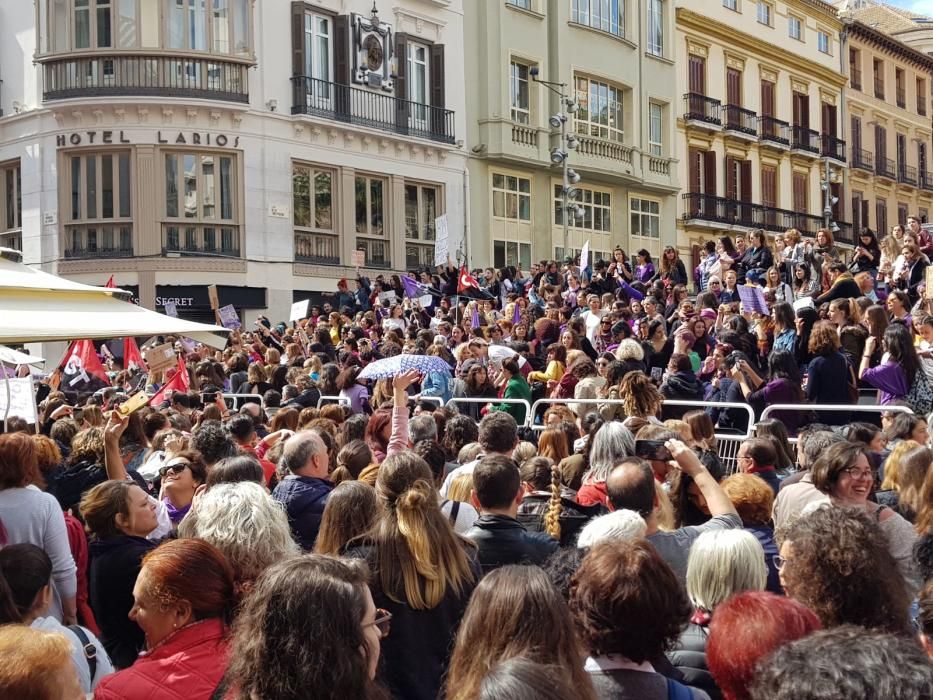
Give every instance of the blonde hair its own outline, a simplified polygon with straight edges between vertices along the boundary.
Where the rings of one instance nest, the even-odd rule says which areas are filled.
[[[686,574],[686,587],[688,595],[696,608],[711,612],[721,603],[733,595],[745,591],[760,591],[765,589],[768,573],[763,548],[754,535],[743,529],[709,531],[700,535],[691,547]]]
[[[901,459],[910,451],[921,446],[918,442],[911,440],[902,440],[894,446],[884,464],[884,479],[880,490],[896,490],[899,486],[899,469]]]
[[[572,349],[567,351],[567,359],[566,366],[568,369],[577,362],[583,358],[588,357],[584,351],[580,350]]]
[[[23,625],[0,625],[0,658],[4,659],[0,667],[0,697],[24,700],[60,700],[66,689],[62,687],[60,672],[66,668],[75,674],[72,658],[72,646],[63,634],[42,631]],[[79,687],[76,677],[74,687]]]
[[[799,231],[795,228],[790,228],[785,231],[784,235],[785,243],[789,242],[791,246],[795,245],[800,242],[801,237]]]
[[[102,427],[104,423],[104,419],[103,414],[99,406],[95,405],[89,405],[84,408],[83,417],[84,422],[88,424],[89,427]]]
[[[518,463],[522,463],[533,457],[537,454],[537,449],[533,443],[524,441],[518,443],[513,451],[512,456]]]
[[[677,529],[676,520],[672,503],[666,489],[660,483],[655,480],[655,492],[658,504],[657,509],[659,530],[667,532],[671,532]]]
[[[662,422],[666,428],[679,435],[684,442],[690,444],[693,440],[692,430],[689,424],[682,420],[673,419],[669,419]]]
[[[472,473],[466,472],[462,472],[453,478],[449,486],[447,495],[450,500],[467,503],[471,503],[471,494],[473,486],[473,477]]]
[[[551,495],[548,504],[548,508],[544,517],[544,526],[547,533],[556,540],[560,542],[561,529],[560,520],[560,516],[562,509],[561,499],[562,475],[559,465],[555,462],[551,468]]]

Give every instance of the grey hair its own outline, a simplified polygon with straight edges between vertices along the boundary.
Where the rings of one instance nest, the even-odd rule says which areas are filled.
[[[179,525],[178,533],[181,538],[202,538],[217,548],[227,557],[239,581],[254,581],[266,568],[283,559],[301,552],[293,538],[285,509],[262,486],[251,481],[216,485],[197,498],[189,513]]]
[[[287,440],[284,446],[280,464],[294,474],[303,468],[312,456],[321,452],[326,452],[326,446],[320,436],[312,431],[307,431],[298,434]]]
[[[745,591],[764,591],[768,574],[763,548],[753,534],[741,529],[707,531],[700,535],[691,548],[687,566],[686,585],[688,596],[696,608],[711,612],[721,603],[733,595]]]
[[[639,361],[644,360],[644,350],[639,342],[631,338],[628,338],[621,341],[615,353],[616,359],[620,361],[630,360]]]
[[[802,451],[806,461],[806,466],[809,468],[826,449],[831,445],[836,443],[845,441],[844,437],[834,432],[826,431],[817,431],[805,437]]]
[[[409,422],[409,427],[410,437],[412,444],[425,440],[437,441],[437,424],[432,415],[426,415],[422,414],[414,417]]]
[[[592,438],[593,442],[589,462],[589,470],[584,477],[584,481],[605,482],[612,468],[620,461],[635,454],[635,440],[631,431],[619,422],[609,422],[602,426]]]
[[[460,450],[457,456],[457,462],[462,465],[474,461],[483,451],[482,447],[479,442],[472,442],[463,446]]]

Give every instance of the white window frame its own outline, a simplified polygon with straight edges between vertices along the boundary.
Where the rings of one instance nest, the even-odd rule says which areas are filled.
[[[132,151],[124,149],[101,151],[78,151],[65,153],[63,167],[68,201],[65,209],[64,226],[66,239],[65,244],[66,253],[79,249],[89,254],[96,251],[106,257],[106,251],[121,248],[133,250],[133,219],[134,207],[132,185],[135,175]],[[110,161],[110,215],[105,215],[105,159]],[[127,196],[127,208],[123,209],[123,193]]]
[[[794,14],[788,14],[788,36],[799,41],[804,41],[804,19]],[[796,29],[796,35],[795,32],[795,27]]]
[[[656,56],[663,57],[664,53],[664,11],[663,0],[648,0],[647,19],[647,50],[648,54]]]
[[[657,102],[649,101],[648,112],[648,130],[649,152],[652,156],[662,157],[664,150],[664,105]]]
[[[306,11],[303,20],[303,46],[304,60],[303,73],[306,77],[321,81],[333,83],[334,79],[333,28],[333,17],[329,15],[310,11]],[[319,105],[321,100],[325,100],[329,105],[331,98],[331,92],[328,85],[324,90],[316,89],[316,84],[312,83],[308,96],[308,101],[315,99],[315,106]],[[322,54],[322,48],[327,57],[327,65],[322,69],[318,59]],[[322,23],[326,26],[326,31],[322,31]]]
[[[629,195],[629,227],[632,249],[639,247],[644,247],[656,255],[660,246],[660,242],[662,207],[660,200],[636,195]],[[646,224],[648,229],[647,234],[645,230]]]
[[[239,185],[240,173],[239,169],[240,159],[235,152],[189,149],[168,149],[161,152],[164,195],[162,205],[164,236],[166,243],[171,229],[178,229],[173,234],[177,236],[178,250],[235,252],[240,256],[243,251],[239,211],[240,196]],[[176,202],[177,210],[174,216],[169,214],[169,201],[168,174],[171,163],[170,158],[174,158],[175,175],[177,186]],[[186,158],[194,158],[194,200],[188,203]],[[224,164],[227,160],[227,192],[228,202],[224,205]],[[210,174],[204,171],[208,165],[211,169]]]
[[[406,269],[434,266],[434,256],[436,233],[436,219],[442,206],[443,190],[441,184],[406,180],[404,184],[404,209],[405,225],[404,229]],[[414,218],[409,213],[409,199],[410,187],[415,189],[415,205]],[[434,192],[433,213],[428,210],[428,200],[425,196],[427,192]],[[414,255],[409,255],[410,251],[414,251]]]
[[[817,45],[819,52],[832,56],[832,39],[830,33],[822,29],[818,29],[817,34]]]
[[[530,178],[502,172],[491,172],[492,217],[499,220],[530,223],[532,219],[532,191]],[[509,216],[508,212],[514,202],[515,216]],[[527,209],[527,217],[522,217],[523,201]],[[501,204],[502,214],[497,214],[497,199]],[[523,182],[528,184],[526,189],[522,189]],[[511,187],[513,180],[515,186]]]
[[[510,62],[509,70],[510,100],[510,112],[511,120],[516,123],[527,125],[531,123],[530,94],[529,65],[513,58]],[[525,87],[525,105],[520,105],[521,89],[523,82]],[[525,70],[525,77],[521,77],[521,69]]]
[[[22,230],[21,172],[21,163],[19,159],[0,164],[0,185],[3,189],[3,196],[0,200],[0,233],[4,234]]]
[[[409,124],[411,128],[425,131],[429,131],[430,110],[431,74],[430,76],[431,49],[429,45],[414,41],[406,42],[408,54],[406,80],[408,94],[406,98],[410,101],[409,110]],[[422,51],[423,59],[418,56]]]
[[[624,37],[625,33],[625,0],[572,0],[571,15],[572,22],[617,36]]]
[[[520,262],[521,269],[529,270],[532,262],[532,247],[530,242],[509,240],[494,238],[492,242],[493,246],[493,266],[498,269],[504,267],[512,265],[518,267]],[[501,244],[502,252],[500,257],[496,249],[498,244]]]
[[[356,243],[356,250],[365,250],[367,265],[374,264],[378,266],[389,266],[391,262],[390,240],[388,233],[391,212],[388,199],[389,183],[387,177],[358,172],[354,176],[354,232]],[[361,229],[357,208],[357,190],[361,182],[365,183],[365,222]],[[378,226],[373,223],[373,218],[375,213],[373,191],[373,185],[376,181],[381,184],[381,200],[379,213],[381,222]],[[380,255],[374,254],[377,250],[381,251]]]
[[[737,12],[739,12],[739,0],[722,0],[722,4],[724,8]]]
[[[610,140],[619,143],[624,143],[624,97],[625,89],[619,85],[583,75],[574,74],[575,99],[578,108],[574,116],[574,131],[579,134]],[[605,121],[601,117],[594,121],[593,116],[602,114],[605,106]],[[616,123],[610,123],[614,115]]]
[[[573,216],[568,216],[568,227],[596,234],[610,234],[612,230],[612,192],[585,187],[575,186],[581,192],[574,201],[584,209],[584,216],[581,220]],[[562,183],[554,183],[553,187],[554,205],[554,225],[559,227],[563,225],[563,218],[566,214],[563,209]]]
[[[769,27],[773,27],[774,7],[772,3],[765,0],[758,0],[757,7],[757,22]]]

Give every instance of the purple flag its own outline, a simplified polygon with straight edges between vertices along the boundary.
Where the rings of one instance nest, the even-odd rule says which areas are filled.
[[[474,305],[472,316],[472,328],[475,329],[481,326],[479,314],[478,307]]]
[[[401,277],[402,284],[405,296],[412,298],[417,298],[429,294],[429,290],[425,285],[418,282],[410,277],[406,275]]]
[[[512,318],[513,325],[519,324],[521,319],[521,310],[520,306],[517,301],[514,303],[513,320]]]

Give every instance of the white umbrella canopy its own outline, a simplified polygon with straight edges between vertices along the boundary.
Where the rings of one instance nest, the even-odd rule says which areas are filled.
[[[45,359],[43,358],[17,351],[5,346],[0,345],[0,362],[11,365],[30,365],[37,366],[45,363]]]
[[[185,336],[214,348],[225,348],[228,329],[219,326],[190,322],[154,312],[125,301],[129,293],[122,290],[89,286],[34,269],[3,256],[0,248],[0,344],[63,341],[78,339],[104,339],[134,336],[171,335]]]

